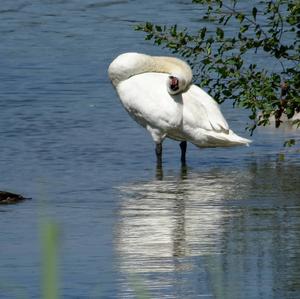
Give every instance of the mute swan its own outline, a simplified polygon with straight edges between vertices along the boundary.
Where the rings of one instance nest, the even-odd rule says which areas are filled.
[[[181,162],[185,163],[186,146],[188,141],[199,147],[223,147],[241,145],[248,145],[251,141],[237,135],[229,129],[228,125],[221,112],[217,103],[203,90],[192,83],[192,72],[190,67],[182,60],[172,57],[165,57],[153,56],[137,53],[125,53],[118,56],[110,65],[108,69],[108,73],[111,80],[123,105],[131,117],[138,123],[149,131],[156,145],[156,154],[159,165],[162,160],[162,142],[166,137],[180,141],[181,153]]]

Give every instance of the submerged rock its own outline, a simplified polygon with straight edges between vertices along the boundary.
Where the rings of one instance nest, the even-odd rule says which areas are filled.
[[[24,200],[29,199],[17,194],[16,194],[9,192],[4,191],[0,191],[0,204],[12,204],[17,203]]]

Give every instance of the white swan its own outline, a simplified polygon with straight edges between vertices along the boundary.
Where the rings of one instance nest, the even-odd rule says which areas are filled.
[[[217,103],[204,91],[192,83],[192,70],[187,64],[178,58],[153,56],[137,53],[125,53],[117,57],[110,65],[108,71],[109,76],[115,88],[124,107],[133,119],[149,131],[156,145],[156,153],[159,164],[161,163],[162,151],[162,142],[166,137],[180,141],[181,153],[181,161],[185,163],[186,142],[188,141],[199,147],[212,147],[244,145],[248,145],[251,141],[237,135],[229,129],[228,125],[221,112]]]

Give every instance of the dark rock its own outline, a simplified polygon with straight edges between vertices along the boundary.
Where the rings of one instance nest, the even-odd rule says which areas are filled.
[[[26,199],[28,199],[18,194],[16,194],[4,191],[0,191],[0,204],[12,204],[17,203]]]

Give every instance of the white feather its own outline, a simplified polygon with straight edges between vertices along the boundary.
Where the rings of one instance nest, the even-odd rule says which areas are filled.
[[[127,111],[132,118],[149,131],[154,141],[157,143],[161,142],[166,137],[182,141],[189,141],[200,147],[210,147],[244,145],[250,143],[250,140],[240,137],[231,131],[217,104],[206,92],[195,85],[191,85],[191,76],[186,64],[177,58],[159,57],[157,60],[153,57],[142,54],[134,53],[128,53],[120,56],[109,66],[109,74],[121,101]],[[174,95],[170,94],[168,87],[168,83],[169,75],[173,73],[179,73],[179,77],[189,83],[180,92]],[[174,63],[176,72],[171,68]],[[163,65],[165,60],[167,65]]]

